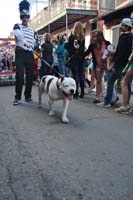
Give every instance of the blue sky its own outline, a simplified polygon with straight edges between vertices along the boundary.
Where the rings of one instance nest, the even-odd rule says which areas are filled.
[[[19,15],[19,11],[18,6],[21,0],[1,0],[2,2],[1,1],[0,12],[0,38],[4,37],[4,38],[9,36],[12,31],[13,27],[15,23],[19,23],[20,21]],[[37,9],[36,2],[38,2],[40,1],[38,0],[33,0],[33,1],[31,0],[31,1],[36,3],[33,4],[32,2],[31,7],[31,17],[36,14],[36,7]],[[43,2],[43,0],[41,0],[40,3],[38,3],[38,8],[39,10],[43,8],[46,3],[42,3]],[[44,2],[46,2],[46,0],[44,0]]]

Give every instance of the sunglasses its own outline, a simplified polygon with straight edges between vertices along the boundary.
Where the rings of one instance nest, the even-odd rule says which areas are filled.
[[[21,19],[29,19],[31,17],[28,15],[25,15],[21,16]]]

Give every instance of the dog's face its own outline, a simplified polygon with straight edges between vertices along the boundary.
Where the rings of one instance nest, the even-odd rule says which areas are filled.
[[[60,78],[60,82],[59,87],[62,92],[65,96],[65,97],[70,99],[71,101],[73,98],[74,93],[75,95],[76,89],[76,83],[74,79],[69,77],[65,77],[61,79]]]

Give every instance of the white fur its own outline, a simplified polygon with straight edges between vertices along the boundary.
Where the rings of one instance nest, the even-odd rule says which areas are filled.
[[[76,91],[76,83],[74,79],[69,77],[58,78],[54,76],[48,75],[43,77],[42,77],[41,81],[40,81],[38,90],[39,100],[39,105],[41,105],[41,98],[43,93],[47,93],[48,97],[49,97],[49,102],[48,100],[49,106],[49,115],[52,116],[55,114],[54,111],[54,101],[61,100],[63,100],[64,104],[63,105],[64,108],[61,119],[62,119],[62,122],[67,123],[69,122],[69,120],[67,116],[67,112],[70,100],[72,100],[72,98]],[[49,88],[48,93],[47,90],[48,82],[52,77],[53,79],[49,85]]]

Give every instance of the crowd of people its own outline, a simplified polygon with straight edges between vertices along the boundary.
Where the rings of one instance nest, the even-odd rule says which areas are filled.
[[[102,30],[95,30],[91,32],[90,44],[86,50],[85,45],[85,37],[83,27],[81,22],[76,22],[72,32],[68,37],[67,34],[58,34],[56,38],[53,39],[49,33],[45,33],[44,40],[40,45],[39,54],[41,58],[41,62],[38,71],[38,78],[39,80],[45,75],[51,74],[59,77],[60,75],[73,77],[76,82],[76,92],[74,98],[76,99],[85,97],[85,87],[87,87],[89,92],[91,92],[95,86],[96,94],[93,103],[100,107],[109,107],[116,104],[119,99],[117,91],[118,85],[117,83],[119,79],[122,88],[123,102],[121,107],[115,109],[115,112],[125,113],[129,112],[131,92],[131,87],[133,75],[133,57],[132,53],[133,49],[133,36],[132,32],[133,16],[133,12],[130,18],[125,18],[121,21],[120,28],[120,34],[117,47],[114,46],[111,42],[106,40]],[[22,89],[24,81],[23,79],[24,75],[24,66],[26,73],[26,85],[24,94],[26,102],[31,102],[32,100],[31,94],[32,88],[34,65],[35,67],[34,58],[34,49],[35,47],[34,32],[28,25],[30,16],[28,11],[22,7],[25,7],[25,1],[20,2],[20,19],[22,20],[22,24],[14,24],[14,33],[16,40],[16,49],[15,54],[16,62],[16,83],[15,90],[16,94],[13,104],[18,105],[21,99]],[[29,8],[29,4],[25,8]]]
[[[14,71],[15,70],[14,59],[14,54],[11,52],[6,51],[6,48],[2,49],[0,51],[0,71],[7,70],[13,70]]]

